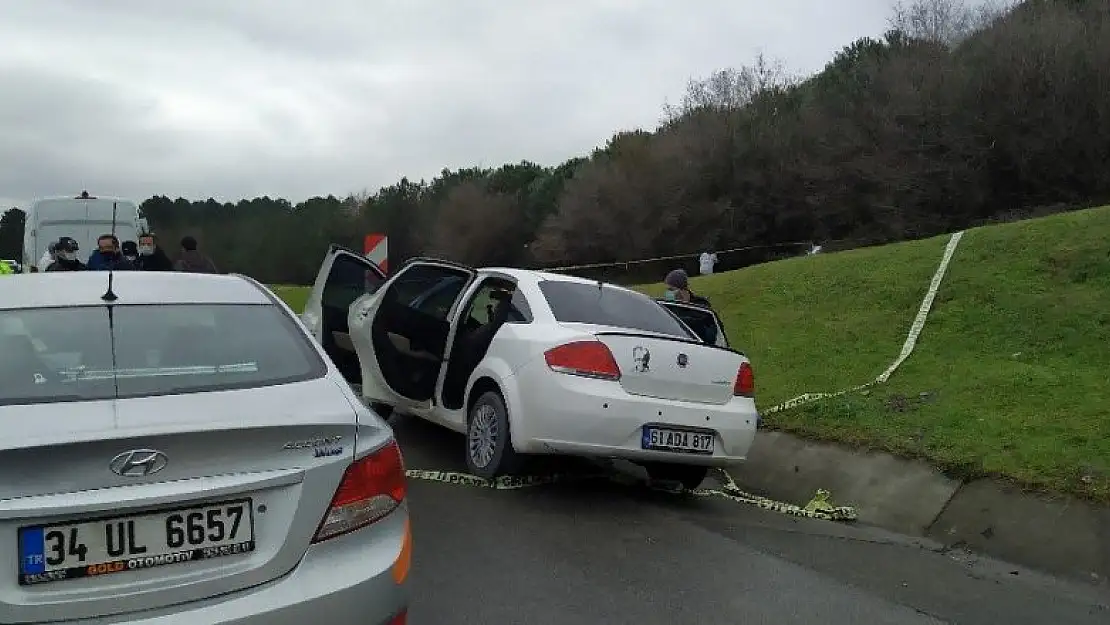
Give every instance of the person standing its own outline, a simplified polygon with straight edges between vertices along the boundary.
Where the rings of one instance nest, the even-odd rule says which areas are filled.
[[[47,272],[70,271],[82,271],[86,269],[86,265],[79,260],[78,255],[79,247],[77,241],[69,237],[62,237],[54,245],[54,261],[43,270]]]
[[[148,233],[140,235],[138,242],[138,261],[135,263],[138,269],[144,271],[173,271],[175,266],[158,243],[156,236]]]
[[[54,241],[49,244],[47,249],[39,260],[36,267],[38,271],[45,271],[55,260],[57,241]]]
[[[704,251],[699,258],[699,269],[701,275],[709,275],[713,273],[715,264],[719,261],[716,253],[712,251]]]
[[[692,292],[689,287],[689,277],[685,270],[680,268],[670,271],[665,278],[664,283],[666,290],[664,293],[664,299],[690,303],[708,308],[712,308],[708,299]]]
[[[126,270],[134,270],[134,266],[121,254],[119,238],[111,234],[105,234],[98,237],[97,248],[90,256],[87,265],[87,269],[97,271]]]
[[[199,251],[197,240],[191,236],[186,236],[181,239],[181,245],[182,251],[180,256],[175,265],[176,270],[180,272],[201,273],[219,273],[215,265],[211,259]]]
[[[139,254],[136,242],[131,240],[127,240],[122,243],[121,248],[121,253],[124,258],[138,269],[137,263]]]

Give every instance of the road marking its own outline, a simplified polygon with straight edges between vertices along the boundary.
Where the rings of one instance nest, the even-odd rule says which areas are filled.
[[[774,500],[747,492],[739,488],[731,476],[723,469],[714,469],[722,484],[720,488],[700,488],[690,491],[652,487],[656,490],[703,497],[715,497],[791,516],[836,521],[855,521],[858,517],[856,510],[849,506],[835,506],[828,502],[829,493],[821,489],[805,507]],[[534,476],[503,476],[490,480],[464,473],[448,471],[409,469],[405,474],[411,479],[499,490],[512,490],[562,482],[604,479],[611,481],[621,481],[613,473],[558,473]]]

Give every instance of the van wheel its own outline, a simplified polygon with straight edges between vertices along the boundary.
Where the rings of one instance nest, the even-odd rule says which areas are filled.
[[[486,391],[474,402],[468,414],[466,437],[466,464],[470,473],[479,477],[490,479],[516,471],[520,465],[520,457],[512,447],[509,422],[503,398],[496,391]]]
[[[695,490],[702,484],[708,473],[710,467],[695,465],[688,465],[661,463],[648,463],[644,465],[650,480],[660,482],[678,482],[686,490]]]

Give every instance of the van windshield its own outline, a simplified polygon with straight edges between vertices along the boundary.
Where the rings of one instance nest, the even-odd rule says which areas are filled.
[[[282,310],[272,305],[167,305],[119,305],[112,309],[115,344],[107,307],[0,310],[0,390],[0,405],[91,400],[249,388],[291,382],[322,376],[327,368],[308,340]]]
[[[37,263],[50,245],[64,236],[78,241],[79,255],[83,260],[95,249],[97,237],[114,232],[121,241],[137,239],[138,209],[132,200],[61,198],[62,199],[41,200],[34,205],[29,226],[34,233],[27,250],[30,262]],[[113,222],[113,201],[116,205],[114,227]]]

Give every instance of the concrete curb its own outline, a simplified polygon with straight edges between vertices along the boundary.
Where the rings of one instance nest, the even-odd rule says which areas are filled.
[[[903,459],[887,453],[854,451],[835,444],[813,442],[780,432],[760,431],[744,465],[730,471],[738,485],[757,494],[792,503],[805,504],[819,487],[831,491],[834,504],[855,506],[862,522],[912,536],[927,537],[948,546],[962,546],[1011,562],[1091,582],[1110,580],[1110,508],[1066,497],[1051,498],[1026,492],[989,480],[978,480],[965,484],[945,476],[924,462]]]

